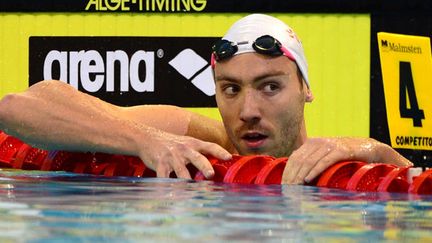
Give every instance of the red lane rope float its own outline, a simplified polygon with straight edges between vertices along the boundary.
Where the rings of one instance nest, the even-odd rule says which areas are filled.
[[[404,192],[408,192],[409,184],[407,176],[410,167],[399,167],[395,168],[383,178],[377,189],[378,192],[400,192],[400,193]]]
[[[275,159],[269,162],[261,169],[257,175],[255,180],[255,184],[267,185],[270,184],[281,184],[284,169],[286,165],[286,163],[288,159],[287,157],[283,157]]]
[[[243,157],[238,155],[233,155],[231,159],[229,160],[223,161],[225,160],[219,160],[215,157],[209,156],[208,159],[211,164],[213,168],[215,173],[212,179],[211,180],[215,182],[223,182],[226,174],[229,168],[240,159]],[[197,173],[194,178],[196,180],[206,180],[206,179],[202,172],[197,172]]]
[[[108,176],[120,176],[151,177],[155,177],[156,173],[150,169],[146,168],[145,164],[137,157],[132,156],[116,155],[109,155],[104,162],[110,164],[104,169],[103,175]]]
[[[111,156],[107,156],[107,158],[104,162],[108,164],[106,168],[104,169],[103,174],[103,175],[108,176],[121,176],[126,174],[127,172],[125,171],[129,168],[126,168],[127,165],[125,160],[123,156],[121,155],[109,155]]]
[[[321,174],[316,185],[319,187],[326,187],[333,188],[346,189],[348,182],[354,174],[357,171],[367,163],[359,161],[345,161],[332,165]]]
[[[48,154],[48,151],[32,147],[26,144],[23,144],[18,151],[16,155],[15,161],[13,163],[13,168],[17,169],[30,170],[40,170],[42,166],[43,162]]]
[[[73,157],[66,159],[71,162],[72,171],[76,173],[87,173],[99,175],[110,176],[130,176],[141,177],[145,174],[146,168],[143,162],[139,158],[131,156],[110,154],[104,153],[73,153]],[[155,173],[147,175],[149,177],[156,174]]]
[[[12,164],[12,168],[15,168],[20,169],[23,167],[23,163],[25,159],[29,153],[32,148],[32,147],[26,144],[23,144],[19,149],[16,154],[15,159]],[[39,167],[35,169],[40,169],[40,167]]]
[[[408,191],[409,193],[422,194],[432,194],[432,169],[429,169],[424,172],[418,176],[414,178],[412,184],[409,186]]]
[[[89,172],[90,174],[101,175],[103,174],[105,170],[109,165],[109,157],[111,156],[110,154],[102,153],[95,153],[94,158],[91,163],[90,165]]]
[[[64,171],[73,172],[76,168],[77,164],[82,163],[90,164],[93,159],[93,154],[91,153],[74,152],[60,151],[50,151],[43,162],[41,170],[48,171],[58,171],[62,170]]]
[[[128,164],[128,168],[129,166],[131,169],[130,173],[128,173],[129,176],[140,177],[156,177],[156,173],[152,170],[146,167],[142,160],[138,157],[134,156],[124,156]]]
[[[16,155],[20,148],[24,143],[17,139],[4,133],[0,133],[0,167],[7,168],[12,168]]]
[[[45,159],[42,164],[41,170],[45,171],[49,171],[54,169],[55,168],[51,165],[54,164],[63,164],[63,163],[66,159],[70,157],[70,153],[69,152],[61,151],[50,151]]]
[[[353,191],[375,191],[383,178],[392,170],[397,167],[387,164],[376,163],[374,164],[367,164],[363,166],[358,170],[354,173],[350,180],[348,181],[346,189]]]
[[[275,158],[268,156],[253,156],[245,156],[240,159],[229,168],[224,178],[223,182],[228,183],[245,183],[249,184],[254,183],[256,177],[259,171],[272,160]]]
[[[1,131],[0,132],[0,144],[2,144],[7,137],[8,137],[10,136],[5,133]]]

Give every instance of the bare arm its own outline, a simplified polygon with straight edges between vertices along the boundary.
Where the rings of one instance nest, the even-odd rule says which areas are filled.
[[[35,84],[26,91],[22,93],[8,95],[3,98],[0,105],[1,125],[1,129],[13,136],[16,136],[33,145],[49,149],[83,150],[88,149],[92,150],[105,147],[103,143],[109,143],[111,148],[117,152],[126,143],[130,141],[128,132],[132,126],[123,121],[119,120],[116,115],[119,111],[118,107],[105,103],[98,99],[77,91],[71,87],[61,82],[55,81],[46,81]],[[111,131],[112,124],[119,128],[118,131]],[[125,131],[120,132],[122,127]]]
[[[58,81],[44,81],[34,85],[25,92],[4,97],[0,103],[0,129],[33,145],[49,149],[59,149],[79,151],[94,151],[125,154],[140,156],[147,165],[158,172],[158,176],[168,176],[170,171],[175,170],[178,176],[188,178],[188,173],[185,167],[186,163],[192,163],[206,175],[211,176],[213,171],[207,160],[201,155],[207,153],[224,159],[229,156],[228,152],[216,144],[205,142],[186,136],[188,132],[192,114],[176,107],[166,106],[144,106],[133,108],[124,108],[112,105],[99,99],[77,91],[68,85]],[[162,117],[163,112],[169,112],[166,117]],[[139,112],[148,112],[145,115]]]
[[[204,141],[216,143],[234,154],[235,150],[226,133],[222,122],[210,118],[196,113],[191,112],[179,107],[166,105],[145,105],[143,106],[123,107],[124,114],[123,116],[131,120],[135,120],[152,127],[168,132],[179,135],[184,135],[196,138]]]

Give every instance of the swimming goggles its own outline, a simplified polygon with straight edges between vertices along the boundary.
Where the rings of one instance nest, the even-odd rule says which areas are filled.
[[[269,35],[264,35],[257,38],[252,44],[253,49],[258,53],[271,56],[279,56],[284,55],[291,59],[291,60],[295,61],[295,59],[288,49],[285,48],[278,40],[273,37]],[[211,66],[214,68],[216,61],[221,61],[231,57],[238,51],[238,46],[241,45],[248,44],[248,41],[240,42],[237,43],[222,39],[216,42],[212,47]]]

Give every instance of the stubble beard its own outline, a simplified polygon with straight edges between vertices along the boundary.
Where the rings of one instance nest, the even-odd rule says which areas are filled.
[[[281,157],[289,157],[293,151],[297,149],[299,145],[297,143],[300,133],[303,122],[303,111],[300,111],[294,116],[289,119],[284,121],[281,127],[280,136],[278,136],[279,140],[275,146],[274,150],[270,152],[269,156],[270,155],[276,157],[276,158]]]
[[[276,140],[274,145],[266,151],[262,151],[259,149],[255,151],[246,149],[242,149],[242,146],[240,146],[240,141],[237,140],[234,132],[230,129],[225,129],[229,137],[237,151],[240,155],[261,154],[269,155],[277,158],[282,157],[287,157],[291,155],[294,150],[298,148],[299,145],[297,144],[303,124],[304,114],[303,109],[301,109],[292,113],[297,114],[281,121],[281,130],[279,135],[276,134],[274,137]],[[227,123],[224,128],[227,128]]]

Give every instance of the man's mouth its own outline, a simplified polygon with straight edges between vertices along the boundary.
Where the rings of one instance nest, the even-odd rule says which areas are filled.
[[[260,147],[265,141],[265,140],[269,137],[265,135],[257,132],[249,132],[245,134],[244,134],[241,138],[246,144],[250,149],[256,149]]]

